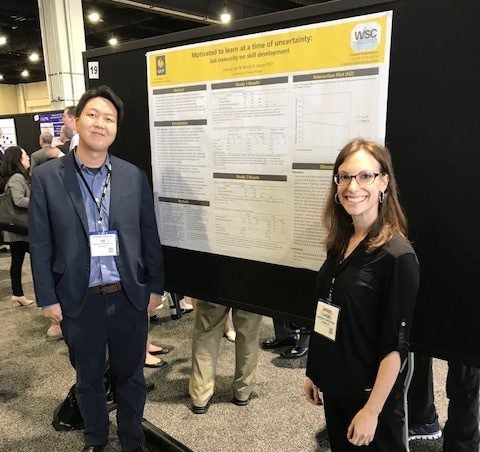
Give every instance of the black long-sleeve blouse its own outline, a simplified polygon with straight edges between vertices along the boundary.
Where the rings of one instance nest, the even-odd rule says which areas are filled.
[[[327,299],[332,285],[332,280],[335,276],[332,293],[332,303],[341,308],[337,326],[336,340],[332,341],[317,333],[312,331],[307,368],[307,376],[324,392],[339,396],[354,397],[363,395],[372,388],[377,374],[380,362],[389,352],[398,351],[405,358],[409,346],[408,339],[419,283],[419,265],[414,250],[408,242],[400,236],[395,236],[390,242],[370,252],[366,248],[366,238],[342,263],[339,257],[329,255],[318,273],[317,284],[319,298]]]

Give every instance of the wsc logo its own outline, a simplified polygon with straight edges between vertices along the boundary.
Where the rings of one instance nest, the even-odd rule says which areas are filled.
[[[358,52],[363,51],[369,51],[373,50],[377,47],[380,42],[381,38],[381,29],[380,25],[376,22],[368,22],[370,23],[357,24],[351,32],[351,47],[353,50]]]

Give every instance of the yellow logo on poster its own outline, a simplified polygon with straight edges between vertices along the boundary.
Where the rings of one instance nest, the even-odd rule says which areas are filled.
[[[156,63],[156,75],[158,76],[167,74],[166,73],[166,66],[165,55],[159,55],[155,57]]]

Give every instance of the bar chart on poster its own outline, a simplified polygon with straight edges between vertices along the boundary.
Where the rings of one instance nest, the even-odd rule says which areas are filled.
[[[152,168],[157,217],[163,245],[316,271],[324,259],[322,214],[331,183],[333,164],[340,149],[352,138],[362,137],[383,142],[385,135],[392,12],[386,12],[147,52],[147,64]]]

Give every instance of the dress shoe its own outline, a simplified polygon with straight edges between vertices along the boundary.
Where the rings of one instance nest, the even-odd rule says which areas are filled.
[[[250,397],[245,400],[242,400],[238,399],[234,396],[230,402],[238,406],[246,406],[249,404],[250,398]]]
[[[150,351],[148,352],[152,355],[162,355],[170,353],[171,349],[166,347],[163,347],[159,350],[154,351]]]
[[[280,357],[284,359],[298,359],[303,357],[307,355],[308,351],[308,347],[300,347],[296,346],[291,348],[280,354]]]
[[[48,329],[46,334],[48,339],[53,340],[62,339],[63,337],[62,331],[59,324],[55,323],[52,323]]]
[[[210,404],[212,398],[210,398],[205,406],[197,406],[193,404],[192,405],[192,412],[195,414],[206,414],[209,408]]]
[[[105,446],[86,446],[81,450],[84,452],[102,452],[105,450]]]
[[[168,366],[168,364],[166,361],[162,360],[158,363],[151,364],[149,363],[145,363],[144,366],[145,368],[149,368],[162,369]]]
[[[275,338],[268,339],[264,341],[261,342],[261,348],[264,349],[273,349],[286,346],[294,346],[295,344],[295,338],[293,337],[286,337],[286,338],[279,340]]]
[[[29,306],[34,303],[34,300],[27,299],[25,296],[12,296],[12,301],[17,303],[21,306],[25,306],[23,307]]]

